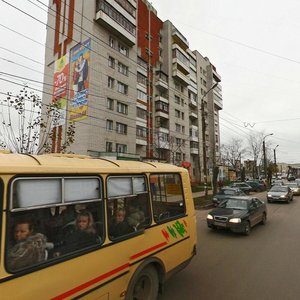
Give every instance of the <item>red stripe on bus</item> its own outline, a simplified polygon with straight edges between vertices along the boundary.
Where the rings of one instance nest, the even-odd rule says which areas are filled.
[[[129,267],[129,263],[127,263],[111,271],[93,279],[85,283],[66,292],[62,294],[51,299],[52,300],[59,300],[64,299],[85,289],[115,274]]]
[[[165,242],[161,243],[145,250],[142,250],[144,251],[138,253],[131,256],[130,259],[133,260],[148,253],[158,249],[168,244],[166,243],[168,242]]]

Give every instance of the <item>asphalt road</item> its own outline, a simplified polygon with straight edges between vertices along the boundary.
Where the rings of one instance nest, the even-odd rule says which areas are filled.
[[[250,299],[261,300],[300,300],[300,196],[294,196],[294,201],[289,204],[281,203],[267,204],[268,212],[268,219],[266,225],[258,225],[252,229],[250,236],[235,234],[221,230],[213,231],[207,228],[206,219],[207,211],[197,211],[198,243],[197,254],[188,267],[175,275],[167,281],[163,295],[158,299],[163,300],[187,299],[232,300],[246,300]],[[256,195],[266,202],[266,193],[261,193]]]

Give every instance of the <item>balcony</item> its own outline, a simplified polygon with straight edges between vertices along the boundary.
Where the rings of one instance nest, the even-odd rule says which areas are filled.
[[[155,97],[155,101],[159,101],[169,104],[169,101],[167,97],[166,99],[167,96],[158,95]]]
[[[189,47],[189,43],[187,39],[176,29],[174,31],[173,29],[172,35],[174,43],[178,44],[182,49],[187,50]]]
[[[191,99],[189,99],[189,105],[192,107],[196,108],[197,106],[197,102],[195,100]]]
[[[189,112],[189,117],[192,119],[198,119],[198,114],[196,112],[192,111]]]
[[[132,17],[123,9],[118,5],[114,5],[115,7],[111,6],[110,4],[103,0],[98,0],[97,3],[96,14],[95,19],[99,24],[107,29],[119,38],[126,44],[131,47],[136,44],[136,20]],[[123,27],[121,24],[123,24],[126,23],[126,26]],[[125,29],[125,27],[131,29]]]
[[[190,152],[192,155],[196,155],[199,154],[199,149],[197,148],[190,148]]]
[[[147,141],[146,138],[140,137],[141,136],[136,136],[136,143],[137,145],[141,145],[146,146],[147,145]]]
[[[155,115],[155,117],[161,117],[165,119],[169,119],[169,113],[165,111],[161,110],[156,110]]]
[[[161,71],[157,71],[156,74],[156,81],[155,83],[156,87],[160,89],[165,91],[169,89],[168,82],[168,75],[167,75]]]
[[[190,81],[189,77],[185,75],[176,68],[178,67],[174,67],[174,64],[173,67],[173,74],[172,72],[173,77],[180,81],[183,84],[187,86],[189,85]]]

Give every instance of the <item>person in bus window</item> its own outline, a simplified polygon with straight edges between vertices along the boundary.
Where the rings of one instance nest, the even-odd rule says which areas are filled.
[[[43,234],[34,232],[33,222],[30,220],[23,219],[25,220],[18,220],[14,227],[13,234],[13,241],[8,251],[7,263],[10,270],[15,270],[27,267],[41,262],[46,260],[47,256],[47,249],[46,251],[47,243],[47,239]]]
[[[134,228],[135,232],[136,231],[142,228],[145,221],[145,215],[143,211],[137,206],[133,204],[130,204],[128,208],[128,215],[127,220],[129,225]]]
[[[114,215],[114,219],[112,221],[109,225],[109,235],[113,238],[125,235],[131,232],[133,232],[133,228],[129,226],[129,225],[126,219],[125,220],[126,213],[124,209],[117,209]]]
[[[65,240],[64,242],[65,246],[63,247],[62,252],[65,253],[82,249],[95,244],[98,242],[99,244],[99,238],[97,235],[93,217],[91,213],[87,210],[79,212],[76,218],[74,230],[70,232],[65,236]]]

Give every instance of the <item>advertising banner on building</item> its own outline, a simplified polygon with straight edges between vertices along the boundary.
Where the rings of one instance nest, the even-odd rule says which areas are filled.
[[[55,61],[54,69],[53,92],[52,101],[53,103],[57,103],[59,108],[59,119],[54,122],[53,127],[64,125],[66,122],[66,112],[68,92],[68,87],[69,65],[69,54],[67,54]]]
[[[84,42],[76,45],[71,51],[71,64],[70,68],[71,72],[70,87],[70,94],[69,117],[69,121],[74,122],[81,120],[87,117],[88,103],[89,81],[90,50],[91,48],[91,39],[89,39]]]

